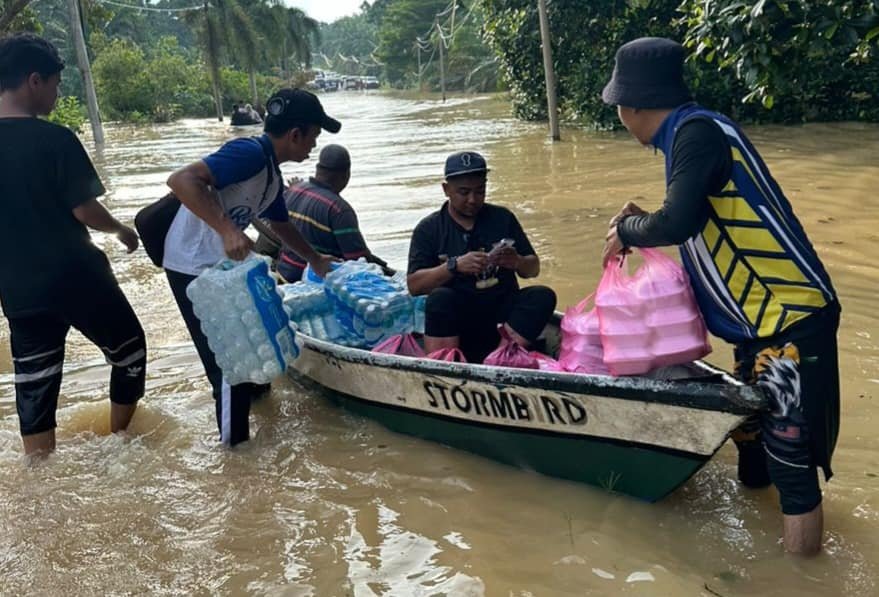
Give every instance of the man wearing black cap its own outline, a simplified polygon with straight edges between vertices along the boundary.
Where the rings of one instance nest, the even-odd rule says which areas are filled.
[[[386,267],[387,263],[373,254],[369,249],[360,231],[357,215],[349,203],[339,195],[350,181],[351,165],[350,155],[345,147],[331,144],[324,147],[320,153],[315,175],[308,180],[294,184],[285,194],[287,209],[294,223],[308,242],[322,252],[346,260],[355,260],[365,256],[367,261]],[[306,263],[291,247],[283,246],[275,269],[286,282],[294,282],[301,279]]]
[[[304,90],[283,88],[269,99],[263,137],[239,138],[225,144],[216,152],[173,173],[167,183],[182,204],[167,232],[164,248],[163,265],[174,295],[212,386],[221,441],[232,446],[249,438],[249,414],[251,399],[261,388],[252,384],[228,386],[195,316],[185,289],[198,274],[226,257],[236,260],[246,259],[253,247],[253,241],[243,232],[254,219],[261,216],[269,221],[273,233],[303,256],[320,275],[326,274],[333,257],[316,252],[289,220],[283,197],[284,186],[279,164],[288,161],[304,162],[316,144],[316,140],[322,129],[337,133],[342,124],[327,115],[316,96]]]
[[[774,484],[778,488],[784,519],[784,544],[789,551],[810,554],[821,550],[823,517],[817,467],[823,468],[826,480],[832,475],[830,461],[839,428],[839,382],[837,341],[840,307],[829,277],[784,194],[744,132],[731,119],[695,104],[683,79],[684,49],[671,39],[641,38],[619,48],[614,72],[602,95],[606,103],[617,106],[621,122],[642,144],[655,146],[665,154],[667,189],[666,199],[660,210],[649,214],[630,202],[611,221],[604,252],[605,264],[627,248],[678,245],[699,305],[711,333],[735,345],[737,375],[764,388],[771,410],[733,434],[739,453],[739,478],[749,488]]]
[[[459,152],[448,157],[445,166],[445,180],[442,187],[448,200],[439,210],[423,219],[414,230],[410,246],[407,283],[412,295],[427,295],[425,323],[425,347],[428,353],[445,348],[461,348],[469,362],[480,362],[497,346],[500,339],[496,325],[503,324],[509,336],[525,348],[536,340],[554,311],[557,297],[551,289],[539,285],[519,289],[517,277],[532,278],[539,274],[540,262],[516,217],[506,208],[485,203],[487,168],[484,158],[476,152]]]

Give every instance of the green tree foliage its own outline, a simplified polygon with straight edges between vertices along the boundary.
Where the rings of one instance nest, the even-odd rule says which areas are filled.
[[[48,121],[65,126],[78,133],[80,132],[87,119],[84,107],[77,98],[70,96],[59,98],[53,111],[47,118]]]
[[[496,58],[482,39],[484,16],[480,0],[465,1],[458,0],[454,11],[450,0],[388,0],[371,5],[366,17],[378,23],[378,47],[374,54],[384,66],[384,75],[391,85],[413,87],[419,79],[419,44],[421,48],[422,85],[438,90],[440,84],[439,45],[443,39],[447,88],[454,89],[490,90],[497,86],[497,73]]]
[[[93,34],[90,43],[96,55],[92,65],[96,88],[103,112],[110,118],[133,121],[147,120],[160,122],[174,119],[180,116],[209,116],[214,108],[211,85],[205,66],[196,51],[181,48],[174,37],[163,37],[155,47],[146,52],[131,41],[117,38],[108,39],[99,34]],[[221,66],[218,75],[221,99],[224,105],[242,101],[250,95],[250,80],[246,72]],[[256,74],[256,83],[263,96],[278,88],[281,82],[277,78]]]
[[[676,15],[677,1],[657,0],[580,2],[576,0],[555,0],[548,5],[560,107],[567,117],[600,127],[611,126],[616,120],[614,112],[601,103],[600,92],[612,70],[616,48],[625,42],[643,35],[674,35],[672,23]],[[485,39],[500,57],[503,75],[512,90],[516,115],[526,119],[545,119],[547,115],[537,2],[529,0],[483,0],[486,16]]]
[[[863,118],[879,121],[879,102],[875,96],[879,85],[879,65],[876,61],[876,41],[879,36],[879,0],[761,0],[754,2],[735,0],[719,0],[712,2],[685,1],[686,44],[693,50],[693,59],[716,65],[722,77],[733,77],[744,84],[746,92],[742,99],[746,102],[761,102],[773,119],[791,121],[810,119],[834,120]]]
[[[369,17],[365,11],[355,15],[344,17],[329,24],[321,24],[321,42],[318,48],[321,61],[315,65],[322,68],[331,68],[344,74],[360,75],[377,74],[379,68],[372,57],[373,52],[377,49],[378,27]]]
[[[566,117],[599,127],[618,126],[613,110],[603,105],[599,95],[612,70],[615,50],[623,43],[647,34],[683,40],[691,53],[687,65],[689,82],[696,98],[704,104],[745,120],[774,121],[830,120],[856,118],[879,120],[879,79],[875,57],[877,0],[712,0],[605,0],[585,3],[578,0],[555,0],[548,4],[560,105]],[[527,119],[546,118],[543,73],[536,2],[529,0],[482,0],[486,15],[485,38],[500,58],[503,76],[511,88],[516,114]]]
[[[32,0],[0,0],[0,36],[5,32],[24,31],[40,32],[41,28],[34,12],[28,7]]]
[[[7,32],[13,32],[28,31],[38,33],[42,32],[42,27],[38,19],[36,12],[29,6],[33,0],[0,0],[0,36]]]
[[[399,86],[411,81],[412,74],[417,71],[416,39],[432,37],[435,33],[432,29],[436,14],[442,12],[447,7],[447,0],[396,0],[389,3],[382,18],[378,33],[379,45],[376,55],[385,66],[385,74],[391,84]]]

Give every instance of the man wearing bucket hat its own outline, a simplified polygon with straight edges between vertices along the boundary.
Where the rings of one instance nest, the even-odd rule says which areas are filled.
[[[535,341],[552,315],[556,302],[556,294],[544,285],[519,289],[517,277],[534,278],[540,273],[540,261],[515,215],[504,207],[485,203],[487,168],[485,158],[476,152],[457,152],[446,159],[443,190],[448,199],[440,209],[424,218],[415,228],[410,245],[407,283],[412,295],[428,295],[425,311],[425,348],[428,353],[447,348],[460,348],[470,362],[481,362],[500,342],[497,325],[502,323],[508,336],[525,348]]]
[[[284,184],[279,165],[287,161],[301,162],[308,158],[322,129],[336,134],[342,125],[327,115],[317,97],[301,89],[282,89],[269,98],[263,136],[233,139],[215,152],[174,172],[166,182],[182,205],[173,218],[164,238],[164,250],[161,258],[171,289],[211,384],[216,405],[216,416],[222,442],[233,445],[249,439],[249,415],[251,399],[266,389],[252,384],[229,385],[225,380],[205,337],[185,289],[201,272],[227,257],[236,260],[246,259],[253,247],[253,241],[243,232],[258,216],[268,220],[273,233],[305,259],[321,276],[328,271],[334,257],[317,253],[289,220],[283,197]]]
[[[822,543],[823,515],[817,469],[821,466],[827,480],[832,474],[830,463],[838,432],[839,410],[839,382],[837,341],[840,307],[831,280],[777,182],[740,127],[732,119],[695,104],[683,78],[684,49],[679,43],[664,38],[640,38],[619,48],[612,77],[602,93],[605,103],[617,106],[620,121],[641,144],[655,147],[665,154],[667,191],[663,207],[649,214],[630,201],[611,221],[604,252],[605,265],[628,247],[680,246],[681,257],[710,332],[735,345],[736,373],[743,379],[763,387],[770,409],[733,434],[739,453],[739,478],[748,487],[761,487],[773,483],[778,489],[784,521],[784,544],[788,551],[805,554],[818,553]]]

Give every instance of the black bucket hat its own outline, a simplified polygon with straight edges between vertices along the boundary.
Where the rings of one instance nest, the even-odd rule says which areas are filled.
[[[611,80],[603,89],[602,98],[606,104],[643,109],[654,109],[673,108],[693,100],[683,76],[684,48],[677,42],[664,38],[643,37],[627,43],[620,47],[616,53],[615,64]]]

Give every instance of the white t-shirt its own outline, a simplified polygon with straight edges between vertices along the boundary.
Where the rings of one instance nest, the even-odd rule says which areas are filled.
[[[214,177],[220,202],[227,216],[242,230],[246,229],[254,217],[263,217],[276,221],[288,221],[289,217],[283,198],[283,180],[269,139],[265,135],[260,138],[241,138],[228,142],[217,151],[203,159]],[[191,275],[197,275],[226,257],[220,235],[205,222],[182,205],[169,228],[165,241],[163,265],[164,269]]]

